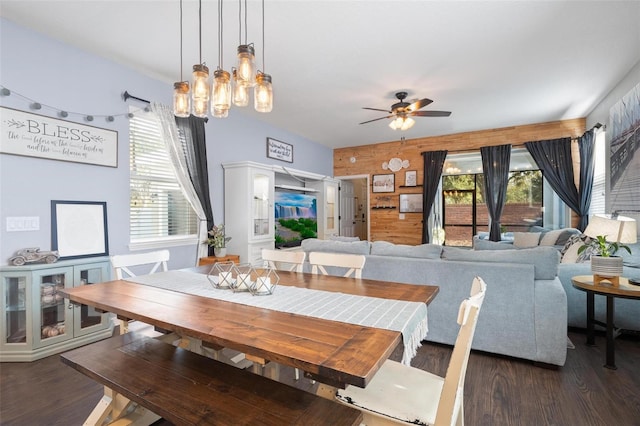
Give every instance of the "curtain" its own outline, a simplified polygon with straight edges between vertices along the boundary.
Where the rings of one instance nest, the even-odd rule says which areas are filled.
[[[571,138],[565,138],[535,142],[526,142],[525,146],[533,158],[552,188],[569,208],[579,216],[578,230],[584,231],[588,222],[588,211],[590,204],[593,179],[593,162],[594,138],[593,131],[588,131],[579,140],[580,160],[582,165],[579,182],[580,192],[576,187],[573,176],[574,172],[571,154]]]
[[[509,175],[511,149],[511,145],[502,145],[483,147],[480,150],[481,154],[484,179],[484,197],[490,219],[490,241],[500,241],[501,227],[500,221],[506,198]]]
[[[195,212],[199,220],[198,227],[198,245],[197,256],[194,263],[197,264],[199,258],[208,255],[208,247],[205,241],[207,233],[207,219],[201,203],[196,192],[189,175],[184,147],[180,139],[177,126],[173,112],[168,106],[153,102],[151,104],[151,111],[156,116],[160,123],[163,136],[177,180],[183,193]]]
[[[207,158],[205,126],[206,118],[199,118],[192,115],[187,118],[176,117],[176,121],[178,128],[185,136],[183,145],[187,169],[191,181],[205,214],[207,222],[206,229],[211,230],[215,224],[213,214],[212,204],[210,199],[209,178]],[[208,247],[208,254],[213,256],[213,247]]]
[[[447,153],[446,149],[441,151],[422,152],[424,172],[423,197],[422,243],[429,243],[430,239],[428,227],[428,219],[436,196],[442,173],[443,166],[446,158]]]
[[[583,230],[587,227],[589,219],[589,212],[592,194],[594,177],[594,160],[595,138],[595,131],[592,129],[581,136],[578,141],[580,160],[579,197],[579,212],[580,220],[578,225],[578,229]]]

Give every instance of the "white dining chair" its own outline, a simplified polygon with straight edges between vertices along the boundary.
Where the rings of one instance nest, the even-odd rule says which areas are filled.
[[[312,266],[312,273],[317,275],[319,271],[322,275],[329,275],[325,267],[330,266],[334,267],[347,268],[347,270],[343,277],[349,277],[355,274],[355,278],[361,278],[362,272],[366,259],[364,255],[349,254],[341,253],[311,252],[309,255],[309,261]]]
[[[411,423],[440,426],[464,425],[463,401],[464,385],[468,360],[479,313],[486,291],[486,286],[482,278],[476,277],[472,285],[471,296],[462,302],[459,309],[457,321],[460,327],[446,374],[444,378],[434,374],[390,360],[385,361],[366,388],[351,386],[337,392],[336,399],[342,403],[355,406],[364,413],[363,424],[369,425],[382,424],[404,424]]]
[[[157,273],[159,270],[166,272],[168,269],[168,263],[171,253],[167,250],[160,250],[151,252],[120,255],[114,255],[110,257],[111,265],[116,279],[125,279],[129,277],[135,277],[136,275]],[[124,334],[128,332],[129,328],[129,321],[120,320],[120,334]],[[132,267],[136,272],[132,271]]]
[[[303,272],[303,265],[306,258],[306,253],[301,251],[292,251],[280,250],[262,249],[262,259],[266,262],[268,266],[274,269],[299,272]]]

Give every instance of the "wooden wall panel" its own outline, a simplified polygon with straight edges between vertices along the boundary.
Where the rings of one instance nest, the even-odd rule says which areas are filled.
[[[401,188],[405,181],[405,170],[417,170],[417,185],[423,184],[423,169],[422,152],[446,149],[451,153],[477,151],[484,146],[500,145],[510,143],[514,146],[521,146],[526,142],[552,139],[564,137],[580,137],[585,131],[586,119],[575,119],[469,132],[399,141],[383,142],[376,144],[334,149],[334,176],[370,175],[393,173],[382,168],[382,163],[396,157],[410,162],[410,166],[395,173],[395,193],[370,193],[371,207],[375,206],[378,197],[391,197],[391,204],[398,207],[400,193],[420,193],[423,188]],[[401,220],[398,208],[391,210],[379,210],[371,209],[369,213],[371,233],[370,241],[388,241],[400,244],[421,244],[422,214],[406,213]]]

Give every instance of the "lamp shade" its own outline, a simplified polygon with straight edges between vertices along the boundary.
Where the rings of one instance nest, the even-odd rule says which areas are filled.
[[[632,218],[622,216],[618,216],[614,219],[611,215],[599,214],[591,217],[588,225],[584,232],[585,235],[594,238],[598,236],[604,236],[607,241],[625,244],[632,244],[637,242],[637,230],[636,221]]]

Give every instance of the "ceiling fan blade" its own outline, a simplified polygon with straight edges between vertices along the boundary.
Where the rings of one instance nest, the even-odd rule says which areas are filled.
[[[413,102],[405,109],[409,112],[415,111],[424,107],[432,103],[433,101],[427,98],[426,98]]]
[[[363,107],[363,109],[378,111],[390,113],[392,113],[393,112],[389,110],[373,108]]]
[[[451,115],[451,111],[415,111],[408,114],[412,116],[433,117],[447,117]]]
[[[371,120],[359,123],[360,124],[364,124],[380,120],[389,118],[394,117],[394,115],[391,115],[387,116]]]

